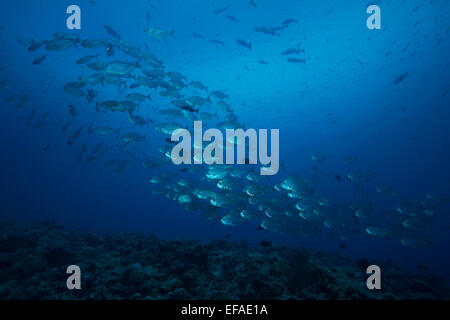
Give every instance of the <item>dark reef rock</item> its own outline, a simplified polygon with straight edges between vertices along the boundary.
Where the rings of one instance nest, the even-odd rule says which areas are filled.
[[[47,222],[36,226],[25,228],[9,223],[0,223],[0,299],[225,299],[446,299],[450,298],[449,289],[441,278],[421,268],[416,276],[387,263],[382,265],[383,275],[382,291],[369,291],[365,285],[366,278],[365,269],[370,263],[365,258],[355,261],[339,256],[315,252],[305,249],[292,249],[271,245],[252,248],[247,245],[215,240],[205,244],[192,241],[162,241],[155,237],[129,233],[98,235],[85,232],[67,231],[52,222]],[[66,289],[66,267],[72,264],[79,265],[82,271],[82,290],[71,290]]]

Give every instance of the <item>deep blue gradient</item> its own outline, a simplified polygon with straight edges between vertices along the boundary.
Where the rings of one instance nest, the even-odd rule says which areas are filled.
[[[427,193],[438,193],[448,200],[437,203],[437,223],[433,232],[434,248],[408,248],[397,242],[359,235],[347,239],[347,249],[340,248],[340,239],[326,233],[310,237],[298,237],[256,230],[257,223],[249,223],[236,228],[211,223],[198,214],[187,212],[175,202],[152,193],[148,178],[159,171],[145,169],[137,162],[127,171],[117,174],[104,167],[102,160],[88,164],[76,161],[82,142],[88,142],[88,151],[103,139],[87,134],[86,129],[73,147],[68,146],[60,128],[69,119],[68,106],[73,103],[81,114],[73,120],[71,132],[83,124],[106,125],[123,128],[129,127],[125,116],[114,113],[97,114],[92,105],[62,93],[64,84],[92,71],[74,64],[77,59],[91,51],[80,47],[60,52],[30,52],[26,50],[31,40],[49,39],[56,31],[65,31],[66,8],[75,1],[47,1],[3,1],[0,5],[0,53],[1,79],[7,79],[12,88],[0,93],[0,167],[1,217],[13,218],[27,224],[51,218],[68,227],[103,232],[135,231],[154,234],[165,239],[181,238],[205,240],[231,235],[230,240],[246,240],[255,244],[264,239],[291,246],[301,246],[359,257],[392,260],[408,268],[423,264],[444,274],[450,265],[449,206],[450,190],[450,3],[446,0],[378,1],[382,11],[382,30],[367,30],[366,25],[368,1],[256,0],[257,8],[250,7],[246,1],[157,0],[110,1],[76,1],[82,12],[81,38],[106,38],[105,24],[111,25],[125,40],[149,49],[164,61],[167,70],[177,70],[191,79],[201,81],[212,90],[223,90],[229,94],[229,103],[247,128],[279,128],[281,169],[277,176],[270,178],[274,184],[291,174],[318,175],[317,189],[334,203],[349,203],[365,197],[353,184],[335,179],[336,174],[344,176],[353,171],[370,172],[371,179],[361,188],[385,215],[395,214],[395,207],[403,201],[423,199]],[[151,128],[143,127],[136,130],[147,136],[144,143],[129,147],[128,152],[159,156],[158,148],[165,139]],[[151,16],[150,24],[174,32],[174,36],[162,41],[152,39],[144,33],[147,9]],[[254,32],[254,26],[274,26],[289,18],[298,19],[277,37]],[[44,112],[50,112],[46,126],[38,129],[24,127],[31,108],[36,106],[38,117]],[[305,49],[306,64],[288,63],[281,52],[299,44]],[[20,110],[4,101],[12,93],[29,94],[31,104]],[[375,192],[377,185],[393,186],[397,195],[391,198]],[[104,87],[99,94],[101,99],[118,97],[119,91],[114,87]],[[325,163],[318,165],[311,160],[312,152],[323,152],[327,157]],[[252,51],[236,44],[237,37],[252,42]],[[39,66],[32,65],[33,58],[44,54],[48,56]],[[405,71],[411,75],[395,86],[394,79]],[[105,159],[126,158],[125,154],[115,150]],[[153,93],[153,103],[169,105],[167,101]],[[107,145],[119,145],[118,137],[105,137]],[[350,166],[343,159],[356,154],[359,160]],[[212,12],[231,3],[231,7],[223,14],[217,15]],[[208,39],[220,39],[225,45],[214,45]],[[117,51],[115,60],[130,59]],[[226,19],[227,14],[238,17],[239,23]],[[206,40],[192,38],[192,33],[202,34]],[[173,165],[174,175],[180,170]]]

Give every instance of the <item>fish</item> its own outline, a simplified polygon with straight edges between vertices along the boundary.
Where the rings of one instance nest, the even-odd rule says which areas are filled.
[[[213,207],[226,208],[230,207],[233,205],[233,201],[231,199],[224,195],[215,195],[210,201],[211,205],[215,206]],[[230,224],[228,221],[227,223],[223,223],[226,224]],[[224,221],[226,221],[225,219]]]
[[[104,62],[98,61],[95,62],[87,63],[87,67],[93,70],[98,71],[103,71],[108,66]]]
[[[85,48],[89,48],[94,49],[103,47],[107,44],[106,43],[104,40],[96,39],[86,39],[81,42],[81,46]]]
[[[143,167],[150,169],[152,169],[157,168],[161,166],[161,163],[151,160],[148,160],[143,162],[142,163]]]
[[[203,39],[201,40],[205,39],[204,36],[201,35],[197,33],[191,33],[191,36],[194,38],[199,39]]]
[[[49,42],[48,40],[44,40],[40,41],[37,42],[33,40],[28,48],[28,51],[34,51],[38,49],[39,49],[44,46]]]
[[[231,21],[236,22],[240,22],[240,20],[235,17],[231,15],[227,15],[226,17]]]
[[[319,162],[317,163],[321,163],[325,162],[326,158],[326,157],[323,153],[319,152],[314,152],[316,153],[313,153],[311,157],[312,159],[313,160]]]
[[[229,95],[228,95],[223,92],[218,90],[213,90],[215,91],[210,92],[209,97],[213,97],[217,99],[225,99],[229,97]]]
[[[215,39],[211,39],[210,42],[220,45],[222,45],[222,46],[226,44],[222,41]]]
[[[102,141],[98,143],[95,147],[93,151],[93,153],[94,155],[98,153],[101,149],[104,143],[103,141]]]
[[[86,151],[87,145],[86,147],[86,143],[84,143],[83,142],[82,147],[78,156],[77,159],[78,162],[81,161],[81,160],[83,156]]]
[[[62,131],[65,132],[71,124],[71,121],[69,121],[65,123],[61,128]]]
[[[282,22],[282,26],[288,27],[289,25],[293,23],[298,24],[298,20],[294,19],[287,19]]]
[[[108,136],[112,135],[117,134],[120,132],[120,129],[114,129],[110,127],[106,126],[97,127],[93,128],[94,127],[90,126],[88,128],[88,133],[91,134],[95,134],[103,136]]]
[[[231,7],[231,4],[228,4],[228,5],[222,8],[214,10],[213,12],[214,14],[218,14],[222,13],[227,10]]]
[[[238,38],[236,41],[238,44],[249,49],[250,51],[252,48],[252,44],[242,39]]]
[[[74,97],[84,97],[86,94],[84,90],[84,88],[85,84],[80,82],[73,81],[68,83],[63,87],[63,91],[68,94]]]
[[[73,46],[76,42],[77,41],[66,39],[56,39],[54,40],[48,41],[45,45],[45,49],[49,51],[57,51],[66,50]]]
[[[80,57],[76,62],[76,64],[85,64],[98,57],[98,55],[85,55],[87,56]]]
[[[72,135],[72,140],[76,140],[80,135],[85,126],[84,124],[80,126],[79,129],[76,130]]]
[[[199,81],[192,81],[189,83],[189,87],[190,86],[197,89],[202,90],[208,91],[208,89],[204,84]]]
[[[173,132],[178,129],[182,128],[182,126],[176,123],[162,123],[154,125],[154,128],[156,131],[166,135],[172,135]]]
[[[44,55],[40,57],[36,57],[33,61],[32,63],[33,65],[37,65],[39,64],[45,60],[47,56],[45,55]]]
[[[149,27],[151,26],[144,28],[144,32],[149,36],[155,39],[162,40],[168,39],[167,38],[175,35],[175,31],[173,30],[169,32],[159,28]]]
[[[37,110],[35,106],[31,111],[29,117],[27,118],[26,127],[27,129],[31,125],[31,121],[35,118],[36,114],[36,110]]]
[[[135,103],[139,104],[145,101],[146,100],[151,100],[151,96],[150,94],[146,95],[139,93],[131,93],[126,96],[127,100],[128,99]]]
[[[281,34],[275,31],[277,30],[273,28],[259,27],[258,26],[253,28],[253,30],[256,32],[267,34],[269,34],[273,36],[280,36]]]
[[[399,75],[394,79],[393,84],[396,85],[402,82],[408,77],[409,77],[410,74],[408,72],[404,72],[406,73],[403,73]]]
[[[246,127],[238,116],[242,107],[252,105],[247,101],[240,101],[230,96],[233,88],[214,89],[211,84],[198,77],[199,73],[188,73],[200,80],[193,80],[181,70],[190,64],[188,56],[179,63],[168,63],[154,54],[159,48],[149,44],[137,45],[120,36],[118,32],[105,24],[105,30],[113,39],[80,39],[78,35],[66,32],[57,32],[52,39],[25,43],[29,51],[40,50],[59,51],[62,58],[65,50],[75,47],[88,53],[80,57],[77,53],[75,61],[68,74],[73,80],[63,86],[62,91],[72,99],[86,97],[88,103],[95,102],[95,114],[77,102],[69,103],[70,120],[62,118],[61,125],[46,112],[33,124],[37,128],[57,123],[68,146],[72,146],[82,138],[83,131],[86,125],[93,151],[87,155],[87,143],[82,144],[78,159],[84,163],[94,163],[109,152],[113,159],[104,159],[103,165],[118,173],[129,170],[134,162],[148,169],[158,168],[158,175],[150,178],[152,191],[176,202],[189,211],[198,211],[212,223],[235,227],[252,220],[259,231],[266,230],[294,235],[316,235],[323,231],[333,235],[342,249],[350,243],[349,236],[357,234],[374,239],[394,240],[398,243],[410,247],[431,247],[433,243],[427,239],[434,232],[433,219],[440,215],[436,204],[446,198],[425,195],[419,200],[411,199],[403,204],[395,203],[386,209],[377,202],[386,194],[393,203],[397,199],[392,187],[388,187],[373,178],[374,174],[361,169],[356,156],[345,157],[344,162],[349,167],[345,173],[330,163],[335,159],[328,159],[325,153],[313,152],[310,159],[315,162],[311,171],[301,175],[285,175],[268,179],[260,175],[261,172],[270,173],[271,167],[256,165],[250,155],[239,155],[241,166],[225,165],[183,166],[176,170],[165,168],[171,161],[171,153],[176,141],[172,141],[171,136],[177,129],[188,128],[194,120],[208,121],[211,126],[224,130]],[[355,203],[342,203],[326,195],[318,186],[323,178],[338,182],[341,189],[352,188],[357,192]],[[306,64],[305,49],[299,44],[279,52],[291,63]],[[270,27],[253,27],[254,32],[277,36],[288,27],[300,21],[287,18],[278,25]],[[162,41],[174,36],[174,32],[148,26],[151,19],[147,13],[147,27],[143,31],[151,37]],[[20,92],[13,92],[4,101],[21,108],[31,104],[31,98]],[[146,149],[150,143],[159,151],[150,157],[136,144],[145,141],[148,136],[149,143],[142,143]],[[239,38],[236,43],[252,51],[252,43]],[[394,78],[394,85],[409,77],[408,72]],[[35,107],[26,121],[28,126],[37,117]],[[194,150],[205,150],[206,144],[193,141]],[[225,45],[217,33],[210,41],[218,45]],[[145,128],[136,127],[151,126],[159,135],[150,135]],[[230,8],[230,4],[213,12],[220,15]],[[264,248],[271,248],[273,244],[264,239],[260,244]],[[188,37],[204,39],[200,34],[188,31]],[[82,120],[89,115],[89,122],[81,122],[74,128],[75,120]],[[231,21],[240,22],[234,15],[225,15]],[[11,82],[0,79],[0,89]],[[244,144],[242,139],[231,138],[239,146]],[[120,124],[135,127],[131,133]],[[266,65],[267,61],[253,58],[255,62]],[[340,76],[338,71],[329,69],[332,74]],[[256,7],[255,1],[250,0],[249,6]],[[49,80],[42,83],[52,89]],[[197,160],[198,155],[192,153],[192,159]],[[42,148],[49,151],[50,143]],[[409,43],[402,50],[407,53]],[[302,87],[302,93],[310,92]],[[102,126],[106,123],[116,127]],[[299,86],[308,86],[306,81]],[[228,137],[222,142],[231,142]],[[333,170],[343,173],[336,175]],[[94,139],[105,139],[99,142]]]
[[[125,112],[126,110],[126,109],[120,105],[119,101],[115,100],[105,100],[107,101],[100,102],[96,101],[96,106],[98,109],[102,108],[109,111],[116,112],[114,111]]]
[[[112,27],[108,25],[104,25],[104,28],[108,34],[118,39],[120,39],[121,38],[120,34],[115,31]]]
[[[186,104],[193,107],[200,107],[206,104],[211,102],[208,96],[206,99],[199,96],[192,96],[184,99],[184,101],[180,101],[181,104],[184,105]]]
[[[95,90],[91,89],[88,88],[87,91],[86,98],[88,103],[90,103],[98,96],[99,92]]]
[[[191,112],[198,113],[199,111],[198,107],[197,109],[195,109],[188,105],[183,105],[179,107],[184,110],[193,113]]]
[[[34,128],[40,128],[46,124],[46,122],[42,120],[40,120],[35,124]]]
[[[305,59],[293,58],[288,58],[287,61],[291,63],[305,64],[306,60]]]
[[[124,143],[124,144],[137,143],[142,141],[145,140],[146,137],[135,132],[130,132],[122,135],[120,138]]]
[[[75,42],[79,42],[79,38],[76,34],[68,32],[57,32],[52,35],[57,39],[64,40],[69,40]]]
[[[70,104],[69,107],[69,113],[70,113],[72,117],[74,117],[78,116],[78,114],[74,105],[72,104]]]
[[[106,42],[105,45],[105,51],[108,57],[110,57],[114,56],[115,52],[114,47],[114,43],[108,42]]]
[[[409,47],[410,46],[410,42],[408,42],[405,46],[402,51],[402,53],[405,53]]]
[[[299,54],[304,53],[304,49],[296,48],[289,48],[282,52],[282,55],[284,55]]]
[[[153,123],[154,122],[150,119],[145,120],[144,118],[140,116],[134,115],[135,116],[131,116],[128,118],[128,122],[134,125],[140,126],[147,125],[148,127],[149,123]]]
[[[104,68],[105,72],[110,74],[124,76],[131,72],[135,66],[135,65],[120,61],[114,61],[109,64]]]

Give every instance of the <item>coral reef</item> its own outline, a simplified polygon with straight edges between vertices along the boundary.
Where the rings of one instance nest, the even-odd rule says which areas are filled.
[[[411,274],[392,265],[383,266],[382,290],[369,291],[366,287],[366,268],[370,261],[363,259],[356,261],[339,256],[302,249],[294,249],[269,245],[253,248],[245,243],[232,243],[216,239],[205,244],[193,241],[162,241],[155,237],[132,233],[108,234],[99,235],[81,231],[69,231],[49,222],[29,227],[19,226],[13,223],[3,222],[0,226],[0,299],[243,299],[441,299],[449,297],[449,289],[439,277],[420,270],[420,274]],[[80,266],[82,273],[82,290],[68,290],[66,286],[66,267],[73,264]]]

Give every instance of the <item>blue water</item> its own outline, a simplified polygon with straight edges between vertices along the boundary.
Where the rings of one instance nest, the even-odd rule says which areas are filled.
[[[95,0],[95,4],[85,1],[77,1],[82,13],[82,30],[76,33],[82,38],[104,39],[108,37],[103,25],[108,24],[121,34],[121,39],[150,50],[165,62],[166,70],[177,70],[190,79],[200,81],[213,90],[224,90],[230,97],[228,101],[241,121],[249,128],[280,128],[280,172],[269,180],[274,184],[293,174],[318,177],[316,189],[335,203],[347,203],[369,197],[383,215],[393,215],[399,202],[423,200],[427,193],[437,193],[448,199],[450,195],[450,42],[450,4],[447,0],[378,1],[382,16],[382,30],[367,30],[367,1],[328,1],[256,0],[257,8],[238,0],[216,1],[113,1]],[[409,269],[422,264],[444,275],[450,264],[449,201],[441,201],[435,205],[437,214],[432,237],[434,248],[408,248],[399,242],[369,237],[364,233],[347,238],[346,249],[340,248],[341,239],[325,232],[316,236],[304,237],[257,230],[257,223],[251,222],[235,228],[209,222],[199,214],[185,211],[180,205],[159,195],[152,195],[148,178],[159,173],[135,164],[130,170],[118,174],[104,167],[102,160],[87,164],[76,160],[82,143],[87,142],[90,151],[101,139],[83,132],[73,146],[68,146],[60,128],[69,119],[68,106],[73,102],[79,113],[70,128],[71,133],[82,124],[106,125],[123,128],[129,126],[124,115],[113,113],[97,114],[93,105],[63,93],[62,87],[80,75],[94,73],[75,64],[76,59],[96,51],[79,47],[59,52],[29,52],[27,48],[31,40],[50,39],[55,32],[65,31],[66,9],[73,1],[3,1],[0,6],[0,53],[1,79],[7,79],[12,88],[0,93],[0,130],[1,147],[0,166],[1,218],[13,218],[26,224],[51,218],[67,227],[98,232],[118,232],[127,231],[151,233],[165,239],[185,238],[204,241],[230,234],[230,241],[246,240],[256,245],[265,238],[275,243],[340,253],[352,257],[391,260]],[[145,142],[129,148],[130,152],[159,155],[158,148],[165,140],[149,126],[136,130],[147,136]],[[175,33],[163,42],[150,38],[144,32],[147,10],[151,15],[150,24]],[[290,18],[299,20],[275,36],[254,32],[254,26],[275,26]],[[50,112],[46,125],[38,129],[24,127],[32,106],[37,108],[37,120],[43,112]],[[281,52],[300,43],[306,64],[289,63]],[[351,171],[370,172],[371,179],[359,189],[344,178]],[[4,101],[12,93],[28,94],[31,104],[21,110]],[[377,185],[390,185],[396,190],[393,198],[375,192]],[[119,94],[116,87],[97,88],[103,98]],[[323,152],[327,158],[324,164],[315,163],[310,159],[313,152]],[[237,45],[237,37],[252,42],[252,51]],[[153,103],[168,106],[168,101],[153,93]],[[44,54],[48,56],[40,65],[32,65],[33,59]],[[105,137],[107,145],[119,145],[118,137]],[[410,74],[403,82],[394,85],[394,79],[406,72]],[[127,157],[114,151],[103,160]],[[343,159],[356,155],[359,160],[350,166]],[[229,4],[230,8],[220,15],[212,12]],[[123,53],[117,51],[113,60],[127,59]],[[224,46],[212,44],[209,39],[224,41]],[[228,20],[226,14],[239,18],[239,23]],[[202,34],[204,40],[193,38],[192,33]],[[336,181],[335,174],[343,176],[343,181]],[[173,167],[173,174],[179,174],[179,168]]]

